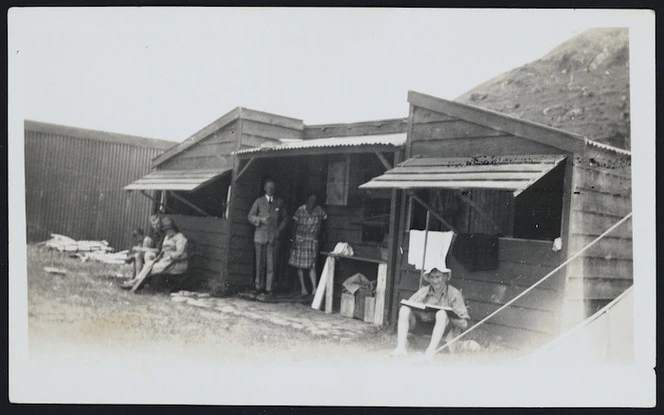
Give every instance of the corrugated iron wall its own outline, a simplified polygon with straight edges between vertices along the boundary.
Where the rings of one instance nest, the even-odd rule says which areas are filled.
[[[151,159],[161,153],[163,149],[153,148],[32,131],[25,129],[26,216],[28,241],[33,242],[47,239],[50,233],[62,234],[78,240],[105,240],[118,251],[129,248],[131,230],[139,226],[147,229],[149,225],[148,218],[152,207],[149,199],[137,192],[125,192],[122,187],[150,172]]]

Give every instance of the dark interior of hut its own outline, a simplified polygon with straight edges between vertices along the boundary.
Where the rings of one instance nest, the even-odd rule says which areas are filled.
[[[196,190],[189,192],[177,191],[170,195],[167,202],[167,213],[173,213],[189,216],[206,216],[218,218],[225,218],[228,192],[231,179],[231,174],[224,174]]]
[[[551,241],[560,236],[561,229],[564,175],[564,165],[559,165],[520,194],[514,197],[511,191],[502,191],[487,189],[457,190],[449,189],[428,189],[415,192],[418,197],[426,202],[452,226],[457,233],[480,233],[522,239]],[[409,229],[426,229],[426,208],[419,203],[411,203],[411,221]],[[430,231],[446,231],[450,228],[434,216],[431,216],[429,226]]]
[[[328,218],[324,223],[319,238],[321,252],[331,252],[338,242],[346,242],[350,244],[356,256],[380,260],[386,251],[388,237],[390,206],[390,191],[368,192],[358,189],[359,185],[383,173],[386,169],[374,153],[356,153],[351,154],[300,155],[296,156],[267,158],[260,160],[260,183],[256,183],[255,197],[262,195],[265,181],[271,178],[275,183],[275,195],[283,200],[288,216],[292,217],[296,209],[305,203],[309,194],[316,194],[319,205],[326,211]],[[341,261],[336,272],[335,285],[340,283],[355,273],[360,272],[370,279],[376,279],[376,263],[366,263],[359,261]],[[290,277],[291,283],[295,281],[294,270],[287,267],[283,271]],[[294,237],[294,228],[292,220],[287,229],[289,239]],[[319,260],[319,275],[324,261]],[[390,154],[385,157],[391,162],[394,157]],[[340,288],[334,292],[341,293]]]

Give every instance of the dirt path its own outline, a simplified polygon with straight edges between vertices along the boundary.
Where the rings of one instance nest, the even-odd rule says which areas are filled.
[[[117,277],[118,272],[127,273],[126,267],[85,262],[57,253],[30,246],[28,250],[28,283],[29,341],[31,356],[38,358],[75,349],[111,353],[117,356],[136,354],[156,355],[212,362],[227,365],[263,366],[273,364],[300,364],[333,365],[383,361],[393,342],[393,334],[379,332],[370,325],[357,321],[339,324],[340,315],[331,316],[316,312],[301,304],[264,304],[235,299],[204,299],[215,306],[209,308],[192,306],[191,301],[175,302],[172,297],[162,294],[137,295],[120,289],[117,285],[124,280]],[[43,269],[46,265],[67,270],[65,275],[47,273]]]

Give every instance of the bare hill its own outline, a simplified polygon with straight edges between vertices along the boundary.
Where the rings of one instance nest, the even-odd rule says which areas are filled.
[[[573,132],[603,143],[626,149],[630,148],[629,52],[628,28],[598,28],[589,30],[563,43],[540,59],[502,74],[472,89],[459,97],[457,101],[493,110],[523,119],[540,123]]]

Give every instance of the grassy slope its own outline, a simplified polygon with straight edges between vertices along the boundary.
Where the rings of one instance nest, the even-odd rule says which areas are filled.
[[[540,59],[500,75],[476,87],[460,96],[457,101],[493,110],[521,118],[570,131],[604,143],[630,149],[629,53],[628,30],[620,28],[603,28],[589,30],[565,42]]]

